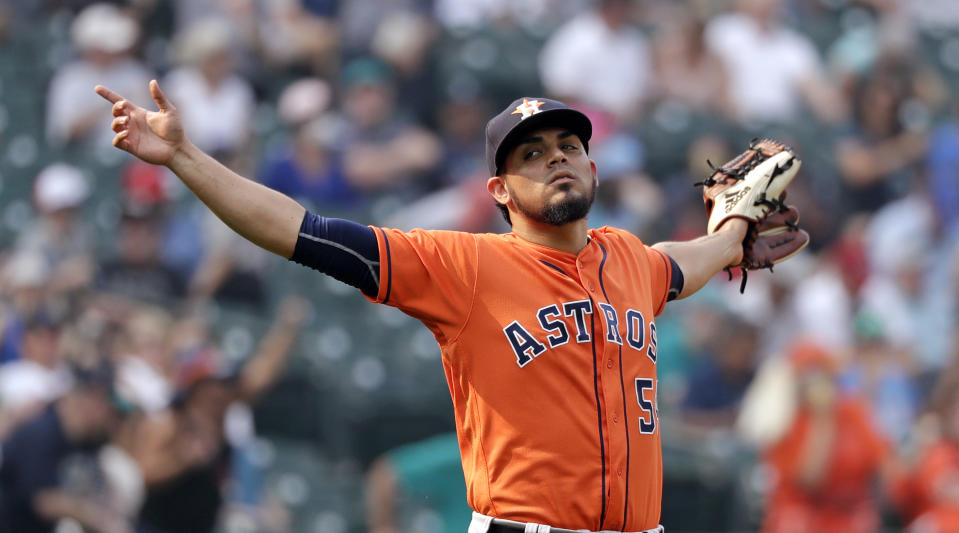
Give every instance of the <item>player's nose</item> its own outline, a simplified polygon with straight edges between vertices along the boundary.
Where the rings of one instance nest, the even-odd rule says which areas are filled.
[[[567,163],[567,156],[565,152],[560,145],[556,145],[549,148],[549,164],[552,166],[561,163]]]

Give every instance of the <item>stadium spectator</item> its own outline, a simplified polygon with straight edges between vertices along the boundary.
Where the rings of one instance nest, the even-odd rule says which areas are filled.
[[[379,60],[363,57],[347,64],[342,74],[343,96],[343,109],[348,122],[344,160],[344,168],[348,181],[371,197],[393,194],[408,197],[427,189],[441,157],[441,146],[435,135],[421,126],[402,109],[398,107],[395,97],[395,82],[389,68]]]
[[[49,403],[68,391],[72,385],[70,373],[64,360],[62,348],[60,344],[61,332],[61,324],[46,311],[40,311],[24,319],[19,359],[0,365],[0,439],[7,435],[8,431],[35,414]]]
[[[906,445],[921,408],[921,396],[914,378],[915,364],[909,353],[895,348],[884,341],[880,322],[868,312],[859,312],[855,318],[856,340],[851,359],[840,378],[843,389],[864,399],[869,405],[873,418],[872,423],[881,433],[884,439],[898,446]]]
[[[909,517],[913,518],[908,531],[917,533],[959,530],[959,392],[953,380],[948,390],[943,390],[933,411],[937,419],[939,430],[937,438],[920,450],[920,456],[910,479],[908,500],[911,504]]]
[[[100,365],[90,369],[74,368],[74,387],[62,397],[19,426],[3,443],[3,461],[0,465],[0,490],[4,491],[0,503],[0,530],[30,533],[54,532],[60,520],[69,520],[96,533],[132,533],[132,527],[103,497],[102,478],[95,457],[96,452],[107,440],[118,423],[120,415],[112,402],[112,374],[107,367]]]
[[[788,27],[782,18],[783,0],[736,0],[737,11],[717,16],[708,22],[705,29],[705,40],[709,49],[721,58],[725,68],[734,116],[745,123],[784,123],[800,118],[804,104],[809,107],[820,121],[829,124],[841,123],[845,115],[845,105],[838,90],[825,75],[818,51],[808,37]]]
[[[734,302],[732,306],[735,312],[757,327],[758,343],[757,352],[762,360],[782,356],[788,347],[796,338],[810,335],[802,326],[803,322],[797,302],[806,295],[797,294],[797,286],[816,268],[818,259],[808,254],[800,254],[788,263],[777,266],[774,274],[766,276],[751,276],[749,280],[751,293],[756,286],[753,295]]]
[[[629,0],[601,0],[592,8],[577,14],[552,34],[540,52],[539,72],[544,86],[551,97],[603,111],[617,120],[627,122],[636,118],[649,94],[652,75],[650,53],[646,38],[630,24],[634,3]]]
[[[837,360],[819,346],[807,341],[799,341],[791,346],[788,356],[794,370],[796,383],[796,409],[791,423],[779,439],[763,451],[764,459],[772,470],[773,485],[762,530],[769,532],[790,532],[851,533],[876,531],[880,523],[879,505],[873,495],[873,483],[878,479],[889,452],[887,443],[872,425],[872,417],[867,408],[859,399],[841,394],[836,382]]]
[[[291,84],[281,93],[278,103],[278,113],[282,123],[289,129],[289,134],[274,142],[269,146],[262,165],[258,172],[259,179],[264,185],[284,193],[317,209],[324,208],[347,211],[360,207],[363,192],[347,180],[343,163],[343,136],[346,132],[346,125],[343,119],[328,109],[332,94],[328,84],[317,78],[304,78]]]
[[[241,0],[225,2],[221,0],[174,0],[173,27],[174,35],[180,34],[198,21],[213,19],[219,19],[225,21],[230,29],[231,48],[238,70],[248,76],[259,75],[263,69],[258,56],[260,32],[260,24],[263,14],[254,0]]]
[[[702,354],[691,370],[687,386],[687,392],[682,405],[682,420],[687,429],[694,432],[728,429],[732,427],[741,402],[756,371],[757,345],[757,330],[752,325],[726,312],[720,319],[724,325],[717,338],[711,339],[709,352]]]
[[[23,334],[23,326],[26,319],[44,310],[49,299],[46,287],[49,281],[50,271],[44,259],[35,254],[23,253],[15,255],[4,264],[3,273],[3,283],[2,336],[0,340],[0,364],[18,360],[21,355],[21,346]]]
[[[887,68],[880,68],[858,82],[851,97],[855,119],[848,131],[841,136],[836,145],[836,164],[842,184],[841,201],[848,212],[871,212],[908,192],[918,170],[917,165],[926,151],[927,141],[924,123],[912,124],[905,121],[905,107],[911,96],[909,73],[901,66],[892,65]]]
[[[600,181],[590,220],[591,227],[600,227],[610,225],[624,228],[637,234],[647,235],[652,232],[654,223],[661,213],[665,202],[665,194],[657,181],[644,171],[646,152],[645,146],[633,136],[620,129],[611,129],[605,136],[595,139],[595,144],[591,148],[591,156],[600,168],[604,168],[604,179]]]
[[[371,53],[389,66],[394,75],[397,101],[427,126],[434,128],[437,124],[439,107],[436,102],[441,99],[440,88],[437,82],[437,71],[435,63],[438,57],[436,44],[438,32],[434,21],[423,15],[402,11],[387,15],[379,24],[372,38]]]
[[[83,9],[75,18],[71,27],[71,37],[79,58],[62,66],[55,73],[49,85],[46,106],[46,131],[48,141],[57,146],[73,143],[101,146],[110,143],[109,124],[111,120],[108,105],[89,96],[89,86],[98,83],[107,82],[130,91],[131,98],[144,102],[149,102],[149,94],[143,88],[151,77],[150,69],[133,55],[140,31],[137,21],[112,4],[94,3]]]
[[[954,349],[953,342],[955,303],[954,294],[955,280],[952,275],[952,258],[956,248],[945,241],[929,197],[918,191],[897,201],[887,204],[873,216],[866,230],[870,268],[870,275],[860,293],[862,309],[874,315],[881,326],[886,347],[906,352],[916,368],[921,391],[930,390],[938,375],[948,363]]]
[[[650,101],[667,102],[682,105],[690,110],[714,115],[727,116],[731,114],[728,86],[729,80],[722,61],[707,45],[704,34],[705,22],[689,10],[680,10],[677,17],[665,22],[655,33],[652,48],[652,72]]]
[[[334,75],[339,64],[342,41],[341,25],[334,19],[324,14],[330,10],[318,5],[311,6],[304,0],[288,0],[253,4],[264,7],[259,14],[257,35],[261,61],[268,72],[267,76],[280,74],[285,76]],[[355,2],[342,4],[342,8]],[[323,3],[312,0],[312,4]]]
[[[925,166],[929,174],[930,196],[933,200],[945,227],[959,227],[959,182],[956,178],[959,174],[959,100],[953,103],[953,110],[949,118],[938,125],[931,134],[925,158]]]
[[[202,318],[194,315],[181,320],[172,333],[177,361],[175,384],[177,392],[170,407],[142,420],[134,430],[139,434],[131,440],[137,444],[129,453],[140,466],[146,488],[145,497],[138,521],[149,533],[213,532],[227,498],[226,484],[233,466],[249,452],[253,434],[251,405],[261,398],[279,378],[292,354],[295,340],[308,315],[309,309],[304,301],[292,296],[282,302],[276,322],[262,339],[254,354],[238,369],[232,368],[210,336],[209,327]],[[255,496],[244,495],[255,500],[241,502],[256,507]],[[245,492],[259,493],[258,487],[247,487]]]
[[[165,87],[182,102],[179,109],[186,128],[195,133],[195,145],[212,152],[242,153],[249,146],[255,101],[252,86],[234,71],[229,28],[227,21],[215,17],[195,22],[176,36],[175,51],[178,67],[165,76]]]
[[[92,280],[95,271],[94,246],[92,229],[81,216],[82,208],[89,194],[89,186],[81,171],[72,165],[61,163],[54,163],[45,167],[36,177],[33,189],[33,198],[37,216],[37,221],[19,236],[14,247],[14,254],[34,254],[46,263],[45,267],[50,273],[49,293],[54,297],[83,288]]]
[[[126,299],[159,305],[181,301],[187,294],[186,282],[180,273],[161,260],[162,216],[158,207],[127,204],[123,209],[119,224],[115,257],[102,261],[96,282],[96,287],[107,294]]]
[[[431,2],[422,0],[394,0],[388,3],[380,2],[376,0],[356,0],[339,5],[337,21],[342,33],[343,52],[346,57],[356,57],[370,52],[370,45],[378,29],[384,20],[396,14],[428,12]]]
[[[243,241],[227,226],[214,216],[204,216],[201,221],[202,226],[203,250],[202,259],[189,282],[189,298],[192,303],[202,304],[212,299],[221,304],[245,306],[249,310],[258,312],[265,308],[269,297],[265,277],[269,256],[260,249]]]
[[[794,325],[797,336],[808,336],[813,337],[841,357],[853,344],[854,338],[853,319],[856,308],[856,295],[852,294],[843,275],[844,266],[835,255],[824,254],[812,266],[803,278],[794,286],[796,317],[797,321]]]
[[[443,102],[438,114],[438,125],[441,142],[443,143],[443,155],[441,165],[441,183],[446,184],[455,184],[485,176],[489,172],[485,166],[485,140],[482,134],[485,117],[489,114],[490,102],[481,96],[459,95],[452,95]]]
[[[174,176],[165,169],[144,163],[138,160],[130,160],[121,167],[119,174],[121,196],[119,200],[121,212],[125,209],[145,213],[155,213],[160,217],[161,260],[175,269],[185,278],[189,278],[195,271],[203,255],[203,241],[201,233],[196,230],[202,219],[201,205],[193,202],[176,202],[178,194],[182,192]],[[116,243],[110,242],[111,248]]]
[[[386,226],[410,229],[415,227],[469,231],[486,231],[500,227],[502,217],[493,203],[485,201],[488,194],[483,180],[488,172],[485,162],[485,141],[482,134],[484,130],[488,104],[487,99],[466,95],[456,95],[443,102],[439,110],[439,136],[443,151],[438,172],[441,189],[411,201],[393,212],[385,219]]]
[[[262,274],[265,267],[265,254],[257,248],[239,240],[231,230],[205,210],[198,201],[176,202],[176,184],[169,181],[170,175],[164,170],[135,160],[124,166],[121,172],[123,202],[127,219],[142,219],[150,234],[150,239],[159,238],[159,264],[172,274],[175,289],[174,298],[180,298],[179,284],[186,283],[186,295],[191,303],[202,304],[213,298],[220,302],[235,303],[255,308],[261,307],[265,302]],[[249,162],[248,151],[216,153],[225,163],[238,169]],[[132,224],[121,224],[122,229]]]
[[[127,315],[121,325],[123,329],[114,344],[113,360],[117,370],[116,389],[126,400],[144,413],[154,413],[165,409],[173,399],[175,366],[173,358],[171,333],[173,320],[169,313],[158,307],[141,305],[133,308]]]

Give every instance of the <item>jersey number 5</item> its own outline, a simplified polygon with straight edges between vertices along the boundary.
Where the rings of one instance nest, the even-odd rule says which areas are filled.
[[[638,404],[644,412],[643,416],[639,417],[639,429],[641,434],[651,434],[655,433],[656,427],[656,408],[654,403],[656,395],[655,386],[655,380],[647,378],[635,378],[635,386]],[[647,399],[647,391],[651,391],[650,395],[652,399]]]

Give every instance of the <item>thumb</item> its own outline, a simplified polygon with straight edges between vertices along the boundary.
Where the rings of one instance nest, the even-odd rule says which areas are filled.
[[[160,88],[156,79],[150,81],[149,88],[151,94],[160,111],[171,111],[176,109],[169,101]]]

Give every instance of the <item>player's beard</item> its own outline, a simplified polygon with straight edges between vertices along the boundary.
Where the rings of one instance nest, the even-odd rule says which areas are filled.
[[[557,202],[547,203],[538,210],[526,205],[514,196],[513,200],[517,210],[525,216],[535,221],[555,226],[561,226],[585,218],[588,214],[595,198],[596,189],[595,184],[586,195],[568,196]],[[571,184],[564,184],[559,188],[571,189]]]

